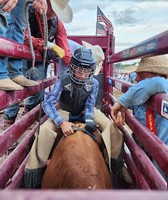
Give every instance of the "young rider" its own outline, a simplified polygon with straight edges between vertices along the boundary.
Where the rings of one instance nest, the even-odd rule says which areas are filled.
[[[121,150],[123,146],[123,140],[122,135],[119,131],[103,113],[99,110],[94,108],[95,106],[99,85],[98,81],[93,77],[96,67],[96,60],[91,50],[83,47],[76,49],[72,57],[70,66],[70,70],[62,74],[58,79],[53,88],[46,98],[43,104],[43,108],[45,112],[49,117],[49,119],[45,123],[41,125],[39,133],[35,140],[31,150],[29,159],[27,163],[24,175],[25,187],[31,188],[32,187],[40,187],[42,175],[43,175],[49,155],[54,143],[55,139],[60,133],[60,130],[66,137],[74,133],[73,126],[73,122],[77,121],[85,123],[85,129],[92,132],[96,130],[96,125],[98,125],[105,143],[107,149],[108,155],[108,161],[109,167],[111,170],[111,157],[112,159],[112,164],[114,171],[119,167],[120,174],[123,166],[123,161],[121,157]],[[116,158],[120,160],[120,164],[114,167]],[[60,109],[55,108],[57,103],[59,103]]]

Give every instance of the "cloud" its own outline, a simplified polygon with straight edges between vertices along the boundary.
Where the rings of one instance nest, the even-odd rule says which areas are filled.
[[[127,8],[127,9],[120,11],[113,11],[112,13],[114,18],[114,22],[117,24],[123,25],[125,24],[134,25],[140,22],[142,20],[140,20],[134,16],[135,10],[131,8]]]
[[[168,17],[168,1],[166,0],[124,0],[126,1],[120,0],[83,0],[77,1],[71,0],[70,2],[74,15],[73,21],[69,24],[65,24],[67,31],[68,35],[95,35],[96,29],[96,24],[97,6],[101,7],[100,8],[106,16],[112,23],[114,27],[114,33],[116,40],[116,44],[115,46],[118,51],[124,48],[127,48],[137,43],[149,38],[166,30],[168,30],[168,25],[167,21]]]
[[[108,7],[106,10],[109,14],[110,13],[109,15],[115,26],[116,25],[127,25],[132,26],[138,24],[145,24],[150,23],[150,18],[155,18],[156,20],[160,18],[161,17],[163,12],[167,12],[168,6],[168,2],[159,1],[155,0],[155,4],[154,1],[153,1],[131,0],[133,1],[119,1],[118,4],[115,0],[111,6],[111,12]],[[117,8],[117,4],[120,5],[118,9],[115,8]],[[163,15],[166,21],[168,19]],[[123,2],[122,5],[120,4],[119,3]]]

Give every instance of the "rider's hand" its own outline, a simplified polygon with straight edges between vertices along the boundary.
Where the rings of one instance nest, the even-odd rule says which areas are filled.
[[[92,132],[96,131],[96,124],[94,122],[90,121],[88,122],[86,122],[85,129],[90,132]]]
[[[74,127],[74,124],[70,122],[64,121],[60,124],[60,126],[62,131],[65,136],[66,136],[70,135],[74,133],[74,131],[72,127],[73,125]]]
[[[5,12],[10,12],[16,5],[18,1],[19,0],[0,0],[0,5],[4,4],[3,8],[1,9]]]
[[[63,58],[65,56],[65,52],[62,48],[55,44],[51,42],[48,42],[47,46],[49,50],[50,48],[59,58]]]

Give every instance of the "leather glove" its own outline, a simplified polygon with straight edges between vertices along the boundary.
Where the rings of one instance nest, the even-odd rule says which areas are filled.
[[[59,58],[64,58],[65,54],[65,52],[62,48],[55,44],[51,42],[48,42],[47,44],[47,48],[52,50]]]
[[[85,129],[90,132],[92,132],[96,131],[96,124],[94,122],[88,121],[90,122],[86,122]]]

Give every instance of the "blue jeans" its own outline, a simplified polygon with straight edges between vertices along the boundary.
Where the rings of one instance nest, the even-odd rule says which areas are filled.
[[[35,66],[37,67],[28,69],[31,65],[31,63],[30,63],[25,60],[23,62],[23,66],[22,71],[23,69],[23,74],[28,78],[35,81],[40,80],[43,78],[43,63],[39,62],[36,62]],[[38,92],[38,93],[27,98],[26,98],[24,103],[26,108],[27,107],[29,111],[30,110],[32,109],[40,103],[42,97],[43,99],[44,97],[44,91],[40,92]],[[15,118],[16,118],[19,111],[19,103],[17,103],[5,109],[4,113],[7,117],[8,119]],[[47,62],[44,71],[44,78],[48,77],[47,76],[47,68],[48,64]]]
[[[25,1],[23,0],[18,0],[18,2],[15,8],[9,13],[3,12],[1,8],[3,7],[1,5],[0,10],[0,36],[4,37],[19,43],[22,44],[24,43],[24,31],[26,27],[25,13],[24,9],[25,5]],[[20,75],[22,75],[22,60],[18,59],[14,59],[10,58],[9,59],[5,57],[0,57],[0,79],[4,79],[10,77],[11,79],[16,77]]]
[[[29,70],[29,61],[28,64],[23,66],[23,74],[28,78],[32,80],[38,81],[36,80],[42,80],[42,79],[44,75],[44,80],[47,76],[47,70],[48,64],[47,62],[44,71],[43,68],[43,63],[39,62],[36,62],[35,67],[36,68],[32,71],[31,67]],[[44,97],[44,91],[43,91],[41,92],[40,92],[25,99],[25,107],[26,107],[30,110],[32,109],[40,103],[42,97],[42,101]]]

